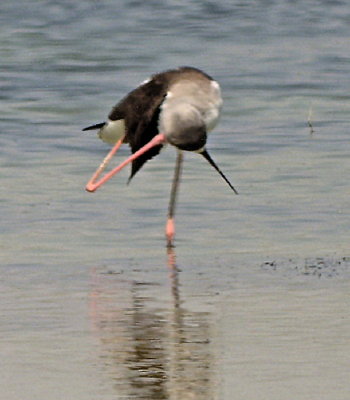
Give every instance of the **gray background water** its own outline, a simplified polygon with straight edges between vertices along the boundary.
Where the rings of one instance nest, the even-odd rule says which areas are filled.
[[[0,6],[1,162],[1,274],[0,293],[1,399],[70,399],[309,399],[346,400],[350,397],[349,196],[350,3],[343,1],[90,1],[2,1]],[[109,148],[93,135],[80,132],[82,127],[105,119],[111,107],[124,95],[152,73],[180,65],[191,65],[203,69],[218,80],[223,89],[224,105],[221,121],[209,138],[208,150],[241,193],[235,197],[210,167],[196,155],[187,154],[177,213],[176,254],[166,254],[163,232],[175,156],[171,147],[145,166],[129,187],[125,183],[129,171],[124,171],[94,195],[84,192],[85,184]],[[119,159],[129,154],[127,148],[120,152]],[[314,132],[307,126],[310,118]]]

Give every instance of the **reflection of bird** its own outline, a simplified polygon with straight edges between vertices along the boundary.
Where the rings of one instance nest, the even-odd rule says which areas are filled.
[[[215,349],[212,345],[213,324],[216,318],[211,312],[200,307],[198,311],[189,308],[185,296],[180,296],[180,273],[175,264],[175,249],[168,247],[167,252],[172,296],[167,296],[167,288],[154,281],[142,278],[128,279],[119,270],[94,268],[91,272],[89,312],[94,336],[100,344],[97,349],[98,358],[96,362],[101,365],[104,372],[107,391],[109,381],[112,389],[116,389],[116,398],[135,399],[196,399],[207,400],[217,398],[215,380],[217,363],[212,359]],[[190,303],[194,306],[197,302],[191,298]]]
[[[183,150],[191,151],[199,153],[214,167],[235,193],[237,192],[212,159],[206,149],[207,132],[213,129],[218,120],[222,101],[219,84],[209,76],[200,70],[190,67],[182,67],[177,69],[166,71],[155,75],[131,92],[114,107],[109,115],[108,121],[87,127],[83,130],[99,129],[99,137],[106,142],[115,145],[109,153],[86,186],[86,190],[92,192],[118,172],[126,165],[133,162],[129,182],[145,162],[158,154],[163,145],[169,143],[176,147],[178,151],[169,207],[166,231],[168,246],[172,245],[175,230],[174,225],[174,215],[177,190],[181,173],[183,157]],[[129,144],[133,154],[122,163],[96,182],[102,171],[123,142]]]

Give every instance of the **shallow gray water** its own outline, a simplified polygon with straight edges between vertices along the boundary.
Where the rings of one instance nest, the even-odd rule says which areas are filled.
[[[349,247],[349,181],[350,5],[341,1],[166,1],[162,2],[82,1],[34,1],[12,2],[5,0],[0,4],[1,150],[1,221],[0,244],[1,276],[1,391],[4,399],[226,399],[348,399],[350,390]],[[92,134],[81,133],[83,127],[103,120],[117,100],[151,74],[177,65],[192,65],[205,70],[219,81],[223,89],[224,105],[221,121],[209,139],[208,150],[241,193],[235,197],[209,166],[195,154],[187,154],[177,213],[176,254],[167,255],[163,233],[175,155],[171,147],[147,164],[128,187],[126,170],[95,194],[87,194],[83,187],[109,148]],[[117,157],[124,158],[129,150],[123,149]]]

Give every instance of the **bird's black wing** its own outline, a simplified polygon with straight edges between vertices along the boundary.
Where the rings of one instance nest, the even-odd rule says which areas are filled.
[[[152,118],[146,123],[139,123],[137,128],[136,133],[129,142],[133,153],[134,153],[154,138],[158,133],[158,119],[160,111],[159,106],[153,114]],[[133,161],[130,175],[128,181],[129,182],[133,177],[141,168],[147,161],[158,155],[163,145],[158,145],[153,147]]]
[[[164,74],[157,74],[150,81],[140,86],[131,92],[118,104],[114,107],[109,116],[110,120],[124,119],[126,127],[126,135],[125,142],[128,142],[133,154],[145,145],[158,134],[158,120],[160,112],[160,107],[166,95],[167,89],[167,81],[162,75]],[[150,159],[158,154],[163,146],[159,145],[154,147],[133,161],[129,181],[130,181],[143,165]]]

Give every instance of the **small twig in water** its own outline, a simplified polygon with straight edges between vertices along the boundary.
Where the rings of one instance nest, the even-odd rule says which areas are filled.
[[[310,134],[311,136],[314,132],[314,131],[312,123],[312,106],[310,105],[308,116],[308,118],[307,122],[310,129]]]

